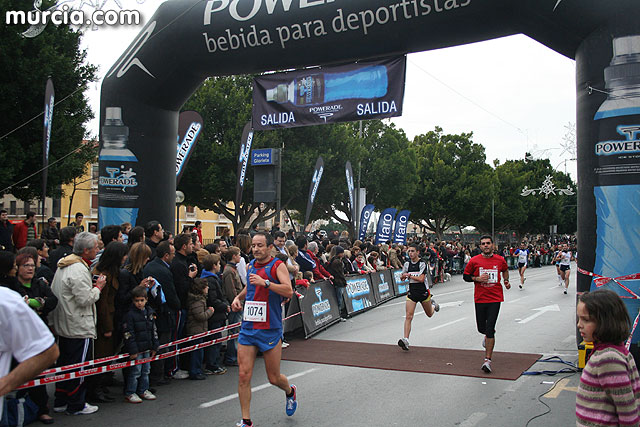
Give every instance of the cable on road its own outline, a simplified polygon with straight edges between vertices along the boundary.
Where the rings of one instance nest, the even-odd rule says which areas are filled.
[[[558,374],[569,373],[575,373],[579,372],[579,368],[577,367],[575,363],[564,360],[558,356],[550,356],[550,357],[543,359],[542,358],[537,360],[536,363],[540,362],[555,363],[561,363],[569,366],[569,368],[563,368],[559,370],[527,371],[523,372],[522,375],[544,375],[553,376]]]
[[[530,422],[547,414],[551,413],[551,409],[550,406],[541,400],[542,396],[543,396],[553,390],[560,381],[566,378],[568,378],[572,376],[579,371],[575,371],[558,379],[549,389],[537,396],[537,400],[547,408],[545,412],[534,416],[529,419],[524,427],[529,427]]]

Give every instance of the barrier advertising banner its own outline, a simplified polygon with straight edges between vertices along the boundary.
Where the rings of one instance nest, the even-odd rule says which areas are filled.
[[[359,225],[360,223],[359,230],[358,239],[364,242],[366,234],[371,216],[375,208],[373,204],[367,204],[362,210]]]
[[[392,270],[382,270],[374,273],[370,273],[372,288],[374,292],[375,298],[378,304],[382,303],[382,302],[392,298],[395,296],[395,290],[393,285],[392,276]]]
[[[395,290],[396,295],[403,295],[408,293],[409,287],[409,279],[403,280],[400,277],[402,273],[402,269],[393,270],[393,282]]]
[[[195,145],[202,130],[203,124],[203,120],[200,114],[195,111],[185,111],[179,114],[178,137],[178,143],[176,161],[176,186],[178,185],[190,157],[193,152]]]
[[[375,238],[375,243],[376,245],[384,243],[391,240],[393,232],[393,223],[397,210],[394,208],[386,208],[380,215],[377,226],[377,230]]]
[[[343,291],[344,300],[346,305],[347,313],[350,315],[367,309],[376,305],[375,295],[372,289],[371,282],[369,275],[351,277],[346,280],[347,284]]]
[[[339,321],[340,317],[339,307],[334,288],[328,281],[319,281],[309,285],[308,289],[304,292],[304,298],[298,301],[302,312],[302,319],[306,337],[310,336],[315,332]]]
[[[393,237],[393,243],[406,244],[406,237],[407,229],[409,218],[411,212],[408,210],[402,210],[397,214],[395,222]]]
[[[263,75],[255,78],[253,86],[253,111],[252,115],[255,129],[266,130],[351,121],[396,117],[402,114],[405,81],[406,57],[401,56],[379,61],[362,62],[334,67],[310,68],[291,72]]]

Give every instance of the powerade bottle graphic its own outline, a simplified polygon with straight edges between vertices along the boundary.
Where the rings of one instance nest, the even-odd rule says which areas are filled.
[[[596,205],[597,229],[595,273],[608,277],[616,277],[640,272],[640,178],[640,36],[636,35],[613,39],[613,57],[609,66],[604,70],[605,84],[609,96],[601,105],[594,117],[599,126],[598,140],[594,148],[596,159],[594,195]],[[640,309],[640,301],[632,299],[624,298],[632,322]],[[637,294],[640,288],[640,281],[621,282]],[[631,296],[615,283],[611,283],[606,286],[623,296]],[[632,342],[637,342],[640,335],[640,329],[636,328]]]
[[[99,155],[99,229],[106,225],[127,223],[136,224],[138,212],[137,204],[138,194],[138,184],[136,171],[138,164],[136,156],[127,148],[129,129],[122,121],[122,112],[120,107],[106,107],[106,116],[102,130],[102,145]]]
[[[279,84],[274,88],[266,90],[266,100],[281,103],[289,102],[298,106],[305,106],[316,105],[346,99],[371,99],[386,96],[388,89],[388,79],[386,66],[376,65],[341,73],[324,73],[320,72],[295,79],[288,83]]]

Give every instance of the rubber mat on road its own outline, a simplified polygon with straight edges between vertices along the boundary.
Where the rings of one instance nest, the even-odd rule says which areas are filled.
[[[409,351],[404,351],[396,345],[311,339],[306,341],[298,340],[290,342],[290,346],[282,351],[283,360],[389,370],[427,373],[510,380],[516,380],[522,373],[530,368],[542,355],[539,354],[500,352],[494,352],[492,360],[493,373],[487,374],[480,369],[484,359],[484,351],[426,347],[411,346]]]

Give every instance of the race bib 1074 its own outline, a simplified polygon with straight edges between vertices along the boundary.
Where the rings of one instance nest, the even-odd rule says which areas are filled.
[[[266,322],[267,314],[267,302],[251,301],[245,303],[243,318],[243,320],[247,321],[256,322]]]

